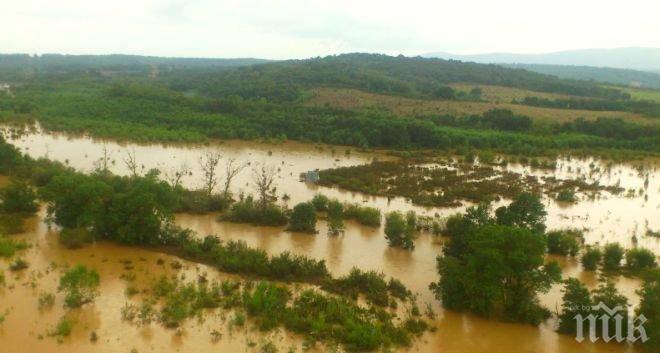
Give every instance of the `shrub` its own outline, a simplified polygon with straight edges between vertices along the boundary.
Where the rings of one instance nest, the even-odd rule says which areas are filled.
[[[178,206],[176,210],[178,212],[200,214],[211,212],[224,211],[229,207],[231,200],[220,194],[210,194],[205,190],[195,190],[177,189],[178,201]]]
[[[93,301],[98,294],[97,289],[99,285],[100,279],[98,272],[93,269],[89,269],[83,265],[79,264],[68,270],[64,274],[60,279],[58,290],[65,292],[65,304],[67,307],[74,308],[79,307],[84,304]]]
[[[232,204],[228,213],[221,219],[239,223],[249,223],[258,225],[275,226],[281,226],[286,224],[288,220],[286,214],[283,209],[272,203],[267,204],[263,207],[256,203],[251,196]]]
[[[61,338],[66,337],[70,335],[72,331],[74,323],[69,319],[65,317],[62,317],[58,322],[56,325],[54,329],[49,332],[49,336],[53,336]]]
[[[360,224],[373,227],[378,227],[381,223],[381,215],[380,210],[375,208],[360,206],[356,204],[348,204],[344,209],[344,219],[353,219],[357,220]]]
[[[300,203],[295,206],[289,220],[289,226],[288,230],[301,232],[312,233],[316,233],[316,211],[315,206],[311,203],[308,202],[304,203]]]
[[[603,253],[603,269],[608,271],[612,271],[620,269],[621,261],[625,251],[618,243],[612,243],[605,246]]]
[[[23,270],[28,268],[29,267],[29,263],[23,259],[22,258],[18,258],[12,263],[11,263],[9,267],[10,271],[14,272]]]
[[[409,250],[414,249],[414,243],[413,238],[415,222],[415,218],[413,217],[404,218],[402,214],[398,212],[391,212],[386,215],[385,234],[390,246],[403,248]]]
[[[564,230],[562,231],[551,231],[546,234],[547,241],[547,245],[548,253],[553,254],[574,256],[578,253],[580,246],[577,239],[580,233],[575,231]]]
[[[602,257],[602,251],[597,247],[589,247],[585,252],[582,257],[581,261],[583,266],[585,270],[590,271],[595,271],[601,261]]]
[[[55,297],[53,293],[49,293],[45,292],[47,293],[42,293],[39,295],[38,302],[38,306],[39,310],[43,310],[51,308],[54,304],[55,300]]]
[[[324,212],[328,210],[328,206],[330,201],[327,196],[320,194],[316,194],[313,198],[311,202],[318,213],[319,212]]]
[[[626,251],[625,256],[626,262],[626,266],[629,270],[634,271],[638,271],[646,269],[653,268],[657,266],[655,254],[651,251],[647,249],[641,248],[634,248]]]
[[[330,235],[337,235],[344,232],[344,228],[344,220],[343,222],[344,214],[344,208],[343,204],[336,200],[333,200],[328,203],[327,212],[329,231]]]

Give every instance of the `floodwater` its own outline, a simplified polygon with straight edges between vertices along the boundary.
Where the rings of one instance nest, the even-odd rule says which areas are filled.
[[[124,294],[127,282],[121,278],[124,258],[132,260],[138,276],[135,283],[147,283],[147,278],[170,273],[173,269],[156,265],[156,259],[163,258],[168,264],[172,257],[144,250],[103,243],[77,250],[66,250],[58,244],[54,235],[42,222],[42,216],[32,221],[31,231],[19,236],[36,245],[22,254],[32,267],[17,277],[4,270],[8,285],[0,294],[0,311],[10,309],[5,322],[0,327],[0,343],[11,352],[129,352],[134,348],[139,352],[258,352],[264,339],[272,339],[284,352],[293,344],[301,351],[301,338],[278,332],[275,337],[266,337],[254,331],[229,333],[226,324],[216,315],[200,324],[191,319],[180,335],[153,323],[149,328],[140,328],[121,321],[121,309],[127,300]],[[381,271],[400,280],[419,295],[418,303],[422,309],[430,302],[436,311],[435,332],[426,334],[409,350],[417,352],[610,352],[635,351],[632,347],[615,344],[593,343],[578,344],[572,337],[557,335],[554,331],[555,322],[550,320],[538,327],[492,321],[442,310],[428,289],[430,283],[438,279],[434,260],[441,250],[442,239],[426,234],[420,235],[413,252],[387,247],[382,230],[362,226],[354,222],[347,222],[345,235],[335,237],[327,236],[327,226],[323,220],[318,223],[319,235],[293,234],[276,228],[217,222],[217,215],[176,215],[177,223],[201,234],[217,234],[223,239],[239,239],[273,254],[287,250],[326,261],[331,272],[336,275],[347,273],[352,267]],[[246,162],[264,162],[279,166],[278,195],[290,195],[289,205],[308,200],[319,192],[343,201],[356,202],[379,208],[383,211],[411,209],[429,215],[448,215],[464,208],[442,209],[416,207],[402,199],[386,199],[305,184],[298,181],[298,174],[309,170],[369,163],[373,158],[386,159],[384,155],[365,154],[352,151],[348,156],[343,148],[322,147],[290,142],[277,145],[235,141],[205,146],[120,144],[83,137],[48,134],[37,131],[9,141],[33,157],[45,157],[67,163],[78,170],[90,171],[105,148],[112,153],[112,172],[127,174],[123,159],[128,151],[134,151],[137,161],[147,169],[158,168],[167,173],[187,161],[193,173],[182,181],[188,188],[201,185],[198,157],[207,150],[219,150],[225,158],[234,158]],[[579,174],[608,185],[618,183],[626,189],[645,190],[642,194],[632,197],[605,195],[595,200],[583,200],[576,205],[561,205],[546,199],[549,228],[585,227],[587,243],[617,241],[626,246],[632,246],[634,234],[638,244],[660,252],[657,239],[644,236],[646,229],[659,230],[660,176],[655,168],[641,172],[629,165],[617,165],[606,168],[598,162],[560,159],[558,170],[547,172],[511,164],[508,168],[537,175],[548,174],[567,177]],[[40,313],[37,308],[38,294],[44,291],[55,292],[60,269],[47,271],[52,262],[59,265],[81,263],[99,269],[102,278],[100,296],[94,303],[71,313],[78,322],[71,336],[60,343],[46,334],[63,314],[61,294],[52,310]],[[599,283],[595,274],[582,271],[576,259],[552,257],[561,263],[565,276],[578,277],[593,289]],[[616,286],[635,304],[639,301],[634,291],[641,285],[637,279],[615,278]],[[182,261],[187,267],[180,271],[188,278],[195,278],[197,271],[208,272],[213,279],[230,277],[208,267]],[[561,306],[561,290],[556,286],[540,300],[552,311]],[[251,180],[249,166],[237,178],[231,190],[249,192]],[[210,331],[217,328],[224,336],[218,343],[211,342]],[[88,338],[93,329],[99,336],[99,341],[93,344]],[[0,270],[7,268],[5,260],[0,260]]]

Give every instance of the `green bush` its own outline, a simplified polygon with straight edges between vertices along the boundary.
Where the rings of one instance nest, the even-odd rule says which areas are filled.
[[[88,268],[79,264],[68,270],[64,274],[60,279],[58,290],[65,293],[65,306],[72,308],[76,308],[86,303],[92,302],[98,294],[98,288],[100,280],[99,274],[96,270]]]
[[[603,269],[607,271],[614,271],[620,269],[621,264],[625,251],[618,243],[612,243],[604,246],[603,257]]]
[[[546,233],[548,253],[553,254],[575,256],[578,252],[580,248],[580,245],[577,239],[581,235],[580,232],[568,230],[563,230],[561,231],[553,231]]]
[[[294,207],[289,220],[289,225],[288,230],[293,231],[311,233],[316,233],[316,210],[315,205],[309,202],[304,203],[300,203],[295,206]]]
[[[585,270],[589,271],[593,271],[597,270],[599,264],[600,264],[603,255],[601,250],[597,247],[589,247],[584,253],[581,259],[581,262]]]
[[[320,194],[318,194],[313,197],[312,201],[311,201],[315,208],[317,212],[324,212],[328,210],[328,205],[330,201],[327,196]]]
[[[415,229],[415,218],[413,217],[404,218],[402,214],[398,212],[391,212],[386,215],[385,234],[389,245],[395,247],[400,247],[404,249],[410,250],[414,249],[414,241],[413,237]]]
[[[285,211],[281,208],[274,204],[270,203],[262,207],[249,196],[243,200],[233,203],[227,214],[220,218],[222,219],[238,223],[249,223],[257,225],[272,226],[282,226],[287,224],[288,220]]]
[[[360,206],[356,204],[349,204],[344,207],[344,219],[353,219],[357,220],[360,224],[373,227],[378,227],[381,223],[381,213],[378,209],[370,207]]]
[[[625,254],[626,266],[629,270],[634,271],[638,271],[657,267],[656,256],[652,251],[642,248],[633,248],[628,250],[627,250]]]

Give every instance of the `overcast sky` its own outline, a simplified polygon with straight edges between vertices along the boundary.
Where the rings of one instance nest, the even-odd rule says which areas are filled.
[[[660,0],[427,0],[388,1],[384,0],[283,0],[105,0],[0,0],[0,52],[94,54],[120,53],[164,56],[292,58],[302,58],[357,51],[412,55],[441,51],[463,54],[490,52],[534,53],[572,49],[636,46],[660,47]]]

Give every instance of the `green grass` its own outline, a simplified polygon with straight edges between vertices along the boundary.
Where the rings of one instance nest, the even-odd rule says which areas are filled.
[[[660,102],[660,90],[647,89],[635,88],[625,88],[625,92],[629,93],[634,99],[645,100],[650,100]]]

